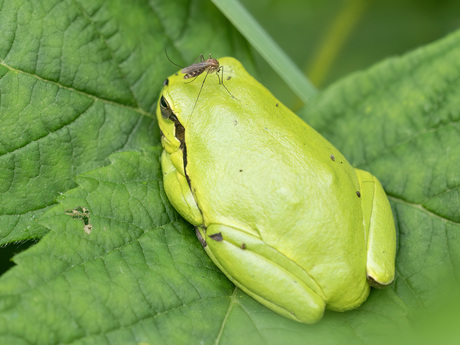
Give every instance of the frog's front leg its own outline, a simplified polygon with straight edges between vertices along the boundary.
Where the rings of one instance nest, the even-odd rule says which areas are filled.
[[[284,316],[305,323],[314,323],[321,319],[325,308],[325,298],[320,288],[312,278],[307,273],[288,258],[266,244],[260,239],[241,230],[219,224],[211,224],[207,228],[197,227],[197,233],[208,255],[219,268],[236,286],[267,307]]]
[[[163,150],[161,158],[161,164],[163,173],[164,187],[169,200],[174,207],[181,215],[184,218],[190,223],[197,226],[203,224],[203,218],[191,191],[190,187],[183,171],[183,165],[182,150],[178,150],[172,154],[170,154],[165,150]],[[174,164],[172,159],[176,159],[176,164]],[[177,170],[176,166],[182,168]]]
[[[380,183],[374,175],[362,170],[356,169],[360,185],[360,190],[362,201],[362,206],[367,238],[367,275],[370,284],[375,287],[381,287],[389,284],[394,280],[395,266],[395,255],[396,247],[395,228],[391,208],[387,197]]]

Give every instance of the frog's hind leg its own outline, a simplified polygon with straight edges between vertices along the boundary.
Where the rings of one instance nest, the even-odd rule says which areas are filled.
[[[268,246],[260,239],[241,230],[219,224],[211,224],[206,229],[198,227],[199,237],[203,239],[202,243],[209,256],[224,274],[240,289],[267,307],[284,316],[303,323],[313,323],[319,321],[324,313],[325,305],[321,290],[307,273],[286,257],[274,249]]]
[[[361,188],[362,206],[367,236],[367,274],[369,283],[375,287],[381,287],[389,284],[394,280],[395,266],[396,237],[393,217],[390,205],[387,197],[380,183],[374,175],[362,170],[356,169]]]

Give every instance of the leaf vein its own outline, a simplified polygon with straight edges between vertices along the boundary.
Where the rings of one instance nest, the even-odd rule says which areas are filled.
[[[421,204],[408,201],[396,196],[387,193],[388,198],[393,201],[399,203],[418,209],[423,212],[442,221],[442,222],[447,223],[458,226],[460,223],[437,214],[434,212],[427,209],[422,205]]]
[[[132,97],[136,103],[136,108],[140,108],[139,106],[139,102],[132,89],[132,85],[130,85],[126,76],[121,67],[119,62],[115,59],[115,55],[113,51],[109,46],[106,39],[97,27],[97,26],[88,13],[79,2],[79,0],[73,0],[75,4],[80,11],[96,32],[106,48],[115,64],[117,68],[129,89]]]

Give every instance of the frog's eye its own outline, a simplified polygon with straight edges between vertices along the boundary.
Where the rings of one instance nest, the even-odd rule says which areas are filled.
[[[171,109],[168,103],[162,95],[160,101],[160,106],[161,114],[164,119],[169,119],[173,114]]]

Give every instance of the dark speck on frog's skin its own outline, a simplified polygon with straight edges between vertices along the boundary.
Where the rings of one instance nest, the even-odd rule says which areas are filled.
[[[164,83],[163,81],[163,86],[168,86],[169,84],[169,80],[167,79],[165,79]]]
[[[330,156],[330,157],[332,161],[335,161],[335,157],[332,153]]]
[[[276,103],[276,107],[280,106],[279,105],[279,103]]]
[[[223,239],[223,238],[221,233],[219,232],[220,233],[213,234],[209,236],[212,239],[219,242],[224,240]]]
[[[356,191],[357,196],[360,197],[361,197],[361,195],[360,191]]]

